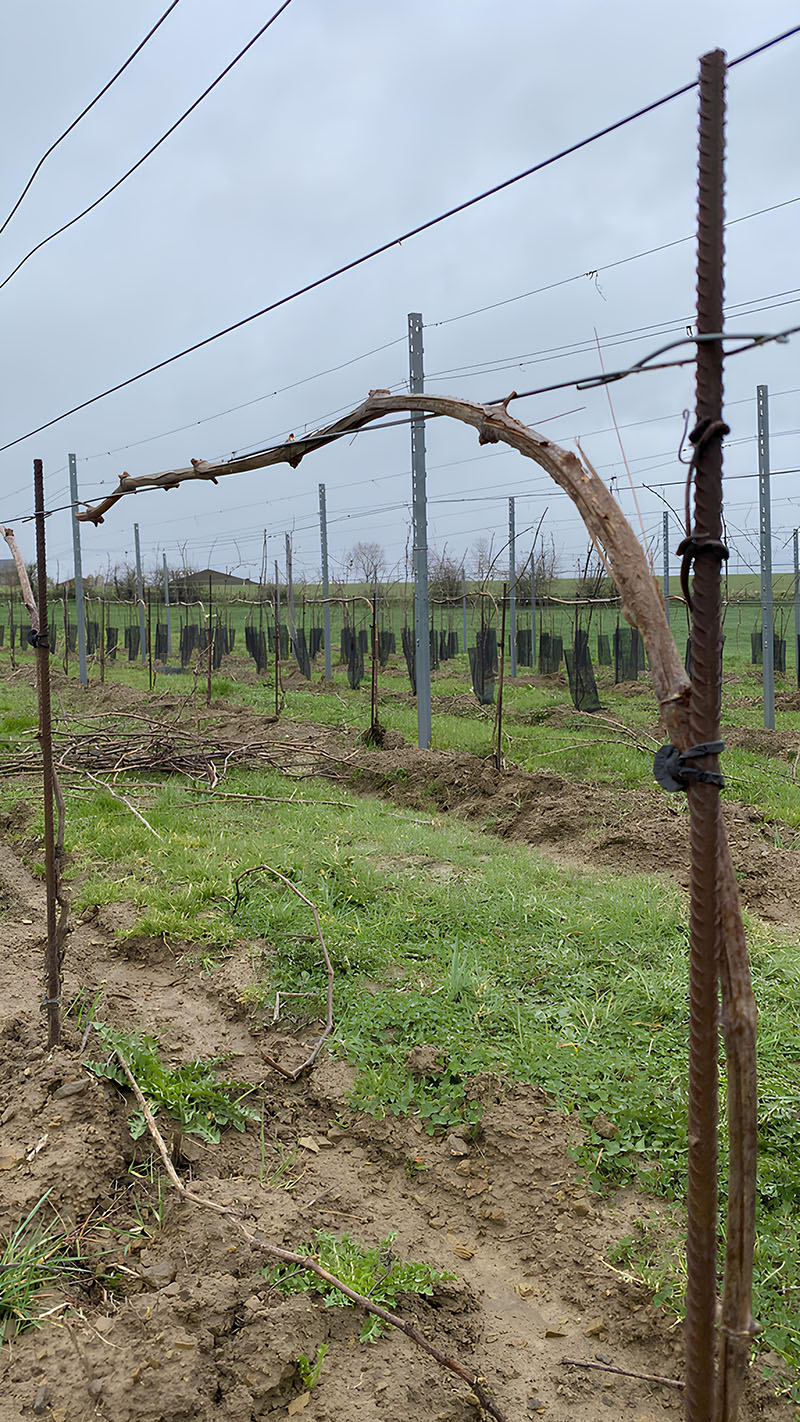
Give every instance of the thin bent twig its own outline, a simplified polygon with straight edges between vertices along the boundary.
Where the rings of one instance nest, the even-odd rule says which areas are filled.
[[[665,1386],[677,1390],[683,1390],[685,1386],[683,1381],[663,1376],[638,1372],[622,1369],[612,1365],[589,1361],[583,1361],[564,1357],[560,1360],[562,1365],[601,1371]]]
[[[80,774],[86,777],[97,786],[105,790],[113,798],[124,805],[133,815],[139,819],[149,832],[155,836],[160,842],[164,843],[163,838],[153,827],[141,812],[123,795],[111,787],[108,782],[95,775],[86,768],[67,765],[62,759],[59,763],[62,768],[71,773]]]
[[[312,1273],[341,1292],[355,1304],[402,1332],[427,1353],[442,1367],[467,1382],[483,1409],[498,1422],[506,1422],[505,1416],[489,1396],[483,1385],[485,1380],[458,1363],[435,1346],[414,1326],[351,1288],[311,1258],[277,1246],[251,1233],[234,1210],[197,1194],[186,1187],[179,1177],[149,1106],[123,1054],[116,1046],[114,1052],[124,1071],[161,1158],[170,1181],[182,1199],[230,1219],[251,1247],[281,1262]]]
[[[258,872],[268,872],[277,878],[311,909],[314,917],[317,934],[321,947],[328,975],[327,996],[327,1016],[325,1029],[315,1044],[308,1058],[295,1070],[290,1070],[282,1066],[266,1054],[262,1054],[265,1061],[290,1080],[295,1081],[313,1065],[324,1043],[331,1035],[334,1029],[333,1002],[334,971],[322,931],[318,914],[315,906],[297,887],[288,877],[268,864],[264,863],[252,867],[241,874],[234,881],[236,893],[232,914],[235,914],[242,897],[241,882],[249,876]]]

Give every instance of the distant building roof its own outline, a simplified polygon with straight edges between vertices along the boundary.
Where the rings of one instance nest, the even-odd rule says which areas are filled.
[[[210,580],[212,585],[243,586],[248,585],[251,580],[220,571],[207,568],[207,569],[194,572],[180,572],[173,574],[175,580],[184,584],[189,584],[197,586],[207,586]]]

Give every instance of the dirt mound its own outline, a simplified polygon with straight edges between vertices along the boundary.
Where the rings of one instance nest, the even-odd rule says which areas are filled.
[[[408,807],[456,811],[501,835],[525,842],[560,859],[586,866],[616,869],[624,873],[666,874],[682,887],[689,886],[688,809],[683,796],[668,796],[654,788],[631,789],[572,781],[548,772],[531,774],[513,767],[499,772],[490,761],[466,754],[417,750],[407,746],[399,750],[378,752],[351,760],[351,781],[362,790],[386,795]],[[763,918],[793,926],[800,924],[800,853],[783,845],[797,842],[797,832],[789,826],[766,825],[758,813],[734,801],[725,801],[724,814],[743,902]]]

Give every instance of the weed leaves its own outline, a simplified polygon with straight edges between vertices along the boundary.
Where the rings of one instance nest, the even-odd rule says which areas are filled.
[[[219,1142],[221,1129],[230,1126],[241,1132],[249,1121],[260,1121],[260,1112],[243,1099],[255,1089],[247,1084],[219,1081],[215,1074],[223,1059],[196,1060],[184,1066],[171,1069],[162,1063],[155,1038],[121,1032],[101,1023],[92,1025],[108,1054],[104,1060],[84,1063],[98,1077],[113,1081],[126,1088],[130,1085],[113,1051],[116,1047],[122,1053],[154,1115],[162,1108],[181,1125],[184,1132],[197,1135],[211,1144]],[[132,1138],[136,1139],[144,1133],[146,1125],[142,1111],[137,1111],[130,1117],[129,1126]]]

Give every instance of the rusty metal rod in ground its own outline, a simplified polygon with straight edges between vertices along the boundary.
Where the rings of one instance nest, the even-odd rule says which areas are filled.
[[[59,1045],[61,1029],[60,997],[61,983],[59,944],[57,929],[57,889],[54,821],[54,800],[50,682],[50,651],[48,633],[48,623],[43,466],[39,458],[34,463],[34,484],[39,625],[36,644],[37,682],[39,708],[39,736],[43,760],[43,781],[47,937],[45,964],[46,976],[45,1004],[48,1018],[48,1047]]]
[[[504,674],[506,611],[507,584],[504,582],[502,594],[501,627],[499,655],[497,699],[496,707],[495,730],[496,741],[495,746],[495,765],[498,770],[502,769],[502,722]]]
[[[378,661],[378,632],[377,609],[377,580],[373,591],[372,606],[372,624],[371,633],[372,649],[371,672],[371,719],[370,732],[374,738],[378,735],[378,681],[377,677]]]
[[[718,936],[717,865],[719,850],[719,786],[696,782],[689,785],[691,876],[690,899],[690,1004],[686,1363],[685,1415],[688,1422],[710,1422],[714,1415],[716,1337],[718,1065]],[[696,372],[695,491],[694,524],[685,557],[694,559],[690,733],[693,746],[719,739],[721,680],[721,563],[723,351],[721,341],[698,343]],[[703,56],[700,68],[697,290],[697,334],[722,331],[723,275],[725,59],[721,50]],[[718,757],[712,755],[692,761],[700,770],[718,772]]]

